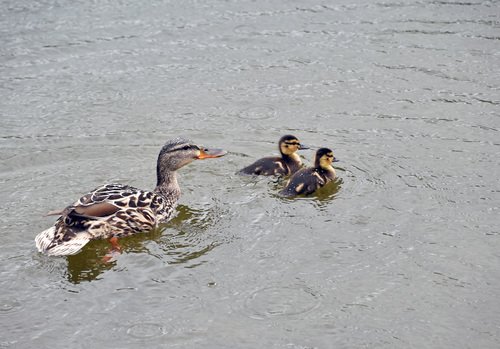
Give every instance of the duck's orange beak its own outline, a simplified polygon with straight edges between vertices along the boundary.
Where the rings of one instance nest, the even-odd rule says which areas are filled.
[[[227,154],[227,151],[226,151],[222,149],[212,149],[202,148],[200,149],[200,153],[197,157],[197,159],[217,158],[223,156]]]

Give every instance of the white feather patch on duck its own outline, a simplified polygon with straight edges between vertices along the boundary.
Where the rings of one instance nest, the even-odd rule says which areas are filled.
[[[52,227],[38,234],[35,239],[36,246],[39,252],[41,252],[51,256],[74,255],[80,251],[82,247],[86,245],[92,238],[90,234],[86,232],[81,232],[77,234],[70,240],[62,242],[58,244],[54,244],[55,227]]]

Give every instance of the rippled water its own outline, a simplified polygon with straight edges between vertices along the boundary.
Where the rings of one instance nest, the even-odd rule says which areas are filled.
[[[86,2],[17,0],[0,3],[0,196],[1,265],[0,348],[79,348],[98,347],[121,348],[498,348],[500,344],[499,200],[500,8],[499,1],[350,1],[110,1]],[[162,143],[179,134],[205,145],[224,148],[230,152],[225,158],[194,163],[183,169],[180,178],[183,194],[176,219],[155,231],[121,240],[122,254],[112,254],[106,241],[91,242],[78,256],[51,258],[36,253],[34,235],[51,225],[55,217],[44,217],[45,212],[65,206],[85,192],[105,182],[117,181],[143,188],[155,186],[155,160]],[[240,177],[234,173],[257,158],[275,153],[278,138],[290,132],[312,147],[331,146],[339,160],[339,180],[309,198],[283,199],[276,195],[284,183],[276,179]],[[303,151],[305,164],[311,164],[313,151]]]

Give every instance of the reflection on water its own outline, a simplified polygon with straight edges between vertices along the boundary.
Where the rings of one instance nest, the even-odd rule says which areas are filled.
[[[168,222],[149,232],[134,235],[119,239],[120,251],[114,251],[110,243],[106,240],[93,240],[78,254],[67,257],[67,277],[70,282],[75,284],[99,279],[104,272],[116,268],[118,259],[124,254],[145,253],[158,259],[167,264],[186,264],[185,268],[193,268],[204,262],[194,262],[221,244],[209,238],[204,233],[218,222],[218,215],[215,209],[192,208],[185,205],[177,205],[177,215]],[[276,194],[276,199],[291,200],[310,200],[319,206],[326,205],[337,196],[344,181],[340,178],[327,184],[308,197],[301,196],[294,198],[281,198]],[[270,191],[277,193],[285,183],[284,178],[269,178]]]
[[[339,176],[337,179],[333,181],[328,183],[324,186],[320,188],[314,193],[312,197],[316,199],[318,202],[323,203],[329,202],[329,201],[334,199],[338,194],[341,188],[343,183],[343,179]]]
[[[177,208],[177,215],[170,221],[149,232],[134,235],[120,239],[119,244],[121,248],[121,252],[113,251],[110,243],[106,240],[98,240],[92,241],[78,254],[67,257],[68,263],[68,280],[73,283],[97,280],[102,273],[115,267],[120,254],[135,253],[146,253],[160,259],[168,264],[178,264],[190,262],[206,254],[219,244],[214,242],[206,241],[203,234],[214,222],[213,211],[200,209],[195,209],[180,204]],[[155,242],[155,250],[159,247],[160,252],[154,251],[147,243]],[[199,264],[195,263],[186,267],[193,267]]]
[[[104,257],[110,248],[109,243],[102,241],[93,241],[86,246],[79,254],[67,257],[68,261],[68,280],[73,283],[79,283],[83,281],[91,281],[97,279],[100,274],[116,265],[116,261],[105,261]]]
[[[293,197],[283,197],[276,193],[276,196],[284,200],[288,201],[305,199],[308,200],[312,200],[320,204],[325,204],[329,202],[337,197],[344,181],[341,177],[337,177],[335,180],[328,183],[322,187],[318,189],[313,193],[309,195],[300,195]],[[287,180],[279,179],[276,181],[272,182],[274,191],[279,192],[283,187],[286,183]]]

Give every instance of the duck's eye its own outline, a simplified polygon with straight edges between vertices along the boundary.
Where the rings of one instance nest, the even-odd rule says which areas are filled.
[[[192,147],[188,145],[185,146],[180,149],[184,150],[188,150]]]

